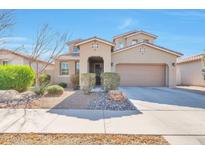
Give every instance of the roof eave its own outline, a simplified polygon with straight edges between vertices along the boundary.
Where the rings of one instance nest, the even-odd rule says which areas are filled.
[[[155,38],[155,40],[158,36],[147,32],[141,31],[138,31],[134,32],[129,33],[131,34],[126,34],[122,35],[124,34],[118,35],[113,37],[113,41],[114,40],[121,37],[125,37],[126,38],[137,34],[138,33],[142,33],[151,37]]]
[[[128,47],[127,47],[120,49],[116,50],[113,52],[111,53],[113,54],[121,52],[125,50],[131,49],[140,45],[144,45],[151,46],[155,48],[157,48],[161,50],[165,51],[169,53],[177,56],[180,57],[184,54],[177,52],[167,49],[160,47],[152,44],[141,42],[143,43],[139,43],[135,45]]]
[[[93,37],[95,38],[91,38],[80,42],[74,45],[77,46],[93,41],[97,41],[102,42],[111,46],[114,46],[114,44],[105,40],[103,40],[99,38]]]

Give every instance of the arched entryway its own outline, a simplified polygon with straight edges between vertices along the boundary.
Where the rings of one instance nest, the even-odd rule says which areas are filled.
[[[101,78],[100,76],[103,71],[104,73],[104,61],[102,57],[94,56],[96,57],[89,57],[88,60],[88,67],[89,73],[96,73],[96,85],[101,85]]]

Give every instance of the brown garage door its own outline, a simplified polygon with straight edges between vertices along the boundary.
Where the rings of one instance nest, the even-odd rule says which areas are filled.
[[[165,65],[161,65],[143,64],[120,64],[116,66],[116,72],[120,74],[121,80],[121,86],[160,86],[165,86]]]

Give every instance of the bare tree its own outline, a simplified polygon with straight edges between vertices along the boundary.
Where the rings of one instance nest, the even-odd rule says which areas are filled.
[[[8,30],[14,25],[14,10],[1,10],[0,13],[0,45],[2,45],[6,43],[6,39],[5,41],[4,37],[8,36],[6,35]]]
[[[30,67],[34,62],[36,66],[36,86],[39,86],[39,74],[40,74],[45,71],[45,70],[49,65],[53,63],[56,58],[62,53],[66,45],[66,43],[68,40],[67,33],[62,33],[62,34],[54,32],[48,25],[49,24],[44,24],[46,25],[41,26],[39,30],[38,30],[34,40],[31,54]],[[46,61],[48,62],[41,68],[39,68],[39,59],[43,56],[45,56],[46,54],[47,58]]]

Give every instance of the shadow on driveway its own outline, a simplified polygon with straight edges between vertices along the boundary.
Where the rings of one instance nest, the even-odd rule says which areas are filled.
[[[80,119],[98,120],[107,118],[115,118],[119,117],[128,116],[139,114],[143,114],[129,101],[130,104],[126,104],[133,108],[131,109],[133,110],[128,110],[120,109],[121,111],[118,110],[114,107],[108,103],[107,104],[102,101],[102,96],[98,94],[92,93],[89,95],[84,95],[82,91],[78,90],[80,91],[77,91],[73,94],[67,97],[52,108],[48,111],[47,112],[60,115],[71,117],[82,118]],[[120,105],[126,108],[126,105],[120,104],[118,105]],[[106,112],[106,115],[104,114],[105,112],[103,111],[108,111],[110,112]]]
[[[51,109],[47,112],[51,113],[66,116],[70,117],[74,117],[82,119],[86,119],[94,121],[104,119],[114,118],[118,118],[126,116],[130,116],[140,114],[142,114],[143,113],[138,110],[126,111],[117,111],[105,110],[107,111],[101,110],[71,110],[55,109]],[[103,113],[106,112],[106,114]]]

